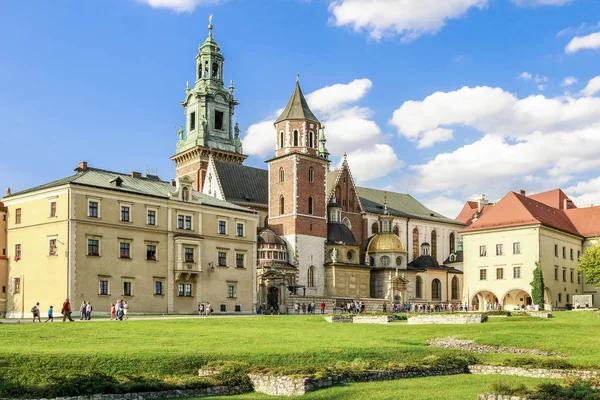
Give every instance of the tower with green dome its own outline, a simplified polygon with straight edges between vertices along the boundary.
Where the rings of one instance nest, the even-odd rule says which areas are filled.
[[[179,137],[176,146],[176,154],[171,158],[176,164],[176,177],[187,176],[193,180],[195,190],[201,190],[208,165],[209,154],[216,160],[241,164],[247,156],[243,154],[238,123],[233,121],[235,106],[239,104],[234,97],[234,87],[232,79],[227,89],[224,84],[224,58],[217,43],[213,37],[212,14],[209,19],[209,33],[207,39],[198,48],[195,65],[195,79],[194,86],[190,88],[189,81],[186,86],[184,99],[181,103],[184,109],[185,125],[180,127],[177,133]]]

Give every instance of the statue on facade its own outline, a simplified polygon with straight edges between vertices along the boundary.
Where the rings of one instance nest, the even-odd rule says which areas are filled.
[[[203,132],[207,132],[207,122],[205,117],[203,114],[201,123]]]
[[[370,265],[370,259],[368,251],[366,254],[365,252],[365,265]]]
[[[239,138],[240,131],[239,126],[239,121],[236,121],[234,128],[234,136],[235,138]]]
[[[180,126],[179,130],[177,131],[179,138],[180,141],[183,140],[184,132],[183,126]]]
[[[338,258],[338,253],[337,249],[334,248],[331,253],[331,255],[332,263],[336,263]]]

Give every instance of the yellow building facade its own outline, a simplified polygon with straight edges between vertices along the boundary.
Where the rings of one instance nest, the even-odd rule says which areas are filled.
[[[0,204],[0,251],[1,249],[0,258],[0,285],[1,289],[0,296],[0,317],[4,317],[6,312],[6,308],[8,284],[7,277],[8,277],[7,236],[6,232],[7,218],[7,209],[1,201]]]
[[[191,182],[183,176],[175,185],[152,176],[142,176],[138,173],[124,174],[90,168],[81,162],[76,175],[3,198],[7,212],[7,246],[8,260],[7,317],[22,317],[30,314],[31,307],[38,301],[43,311],[53,304],[58,313],[64,299],[69,297],[74,313],[82,301],[91,301],[95,312],[109,312],[110,304],[122,299],[128,302],[130,313],[195,313],[199,305],[209,302],[216,312],[235,312],[248,313],[252,311],[254,270],[256,262],[256,241],[257,213],[194,191]]]

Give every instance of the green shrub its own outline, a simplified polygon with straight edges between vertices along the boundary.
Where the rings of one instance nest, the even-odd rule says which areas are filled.
[[[543,358],[525,357],[520,358],[516,358],[506,359],[502,365],[513,367],[524,368],[534,369],[532,368],[551,369],[560,369],[564,370],[576,368],[570,362],[564,359],[556,358]]]
[[[526,386],[524,384],[518,385],[512,385],[505,382],[500,381],[491,383],[491,390],[493,393],[505,395],[518,396],[527,396],[529,393]]]

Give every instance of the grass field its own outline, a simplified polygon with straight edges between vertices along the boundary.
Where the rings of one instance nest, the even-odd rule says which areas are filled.
[[[528,317],[490,318],[489,322],[478,325],[388,325],[330,324],[318,316],[281,316],[234,318],[203,318],[179,320],[147,320],[116,322],[112,321],[39,324],[0,325],[0,398],[10,392],[11,385],[19,393],[25,388],[30,388],[33,395],[57,380],[73,379],[76,386],[78,376],[105,374],[109,378],[146,388],[152,381],[157,389],[166,385],[182,387],[198,384],[197,369],[208,362],[216,360],[232,360],[248,362],[253,366],[292,369],[328,366],[340,361],[351,361],[357,359],[404,362],[417,361],[430,354],[440,354],[459,351],[429,348],[424,345],[427,339],[452,335],[475,340],[480,343],[559,351],[569,354],[569,362],[583,366],[597,365],[600,361],[600,319],[593,312],[563,312],[548,320]],[[476,356],[485,363],[499,363],[509,356],[498,354]]]

